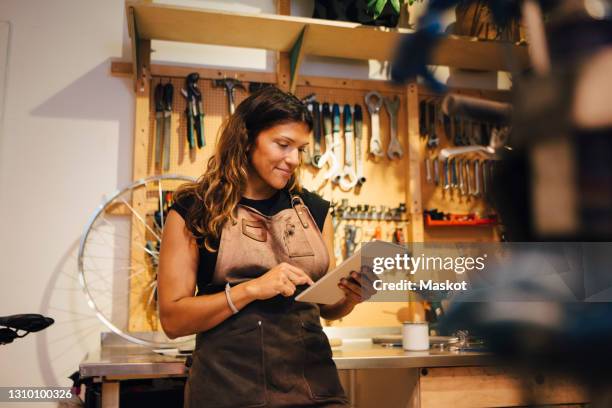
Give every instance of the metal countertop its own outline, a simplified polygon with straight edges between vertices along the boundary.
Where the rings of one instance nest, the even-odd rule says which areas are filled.
[[[492,354],[483,352],[470,352],[442,351],[433,349],[426,351],[405,351],[400,347],[387,347],[372,343],[370,338],[351,338],[343,340],[342,346],[333,348],[333,358],[339,370],[361,369],[402,368],[414,368],[456,366],[474,366],[493,365],[496,361]],[[112,346],[103,346],[99,349],[88,353],[80,365],[80,373],[82,377],[127,377],[138,378],[150,376],[177,376],[186,375],[185,356],[173,356],[161,355],[141,346],[131,345],[114,345]]]

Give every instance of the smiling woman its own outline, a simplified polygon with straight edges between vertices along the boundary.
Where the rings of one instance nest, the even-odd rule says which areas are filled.
[[[328,340],[321,328],[320,317],[335,319],[345,316],[362,300],[361,277],[341,284],[346,296],[335,305],[320,305],[295,301],[295,296],[324,275],[335,264],[329,254],[333,244],[333,229],[328,211],[330,203],[302,188],[299,183],[300,151],[307,146],[313,123],[308,110],[296,97],[269,86],[250,96],[241,103],[225,125],[206,171],[197,182],[184,185],[175,195],[175,201],[164,228],[158,268],[158,297],[161,322],[164,330],[170,338],[197,333],[196,346],[185,392],[185,406],[235,407],[240,406],[347,407],[347,399],[340,383]]]

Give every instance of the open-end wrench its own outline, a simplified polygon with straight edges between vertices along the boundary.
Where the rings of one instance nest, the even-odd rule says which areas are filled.
[[[484,198],[488,200],[490,198],[489,195],[489,172],[490,160],[484,160],[482,164],[482,178],[483,194]]]
[[[382,141],[380,137],[380,110],[383,103],[383,97],[378,91],[371,91],[365,95],[365,102],[371,117],[371,136],[369,146],[370,153],[378,157],[382,157],[384,154],[382,146]]]
[[[318,161],[315,163],[316,167],[321,168],[327,164],[329,167],[328,171],[324,174],[324,179],[329,179],[339,172],[339,164],[334,153],[334,142],[332,136],[332,120],[330,107],[328,103],[323,103],[321,115],[325,140],[325,151]]]
[[[444,187],[443,185],[444,190],[448,190],[450,188],[449,173],[449,160],[448,158],[443,161],[444,182]]]
[[[426,153],[427,155],[425,161],[426,182],[430,184],[433,183],[433,179],[432,168],[431,160],[428,153]]]
[[[459,187],[456,165],[457,167],[457,160],[456,158],[452,158],[449,163],[450,167],[451,177],[451,189],[455,189]]]
[[[434,183],[437,187],[440,183],[440,176],[439,161],[438,157],[436,157],[432,160],[433,162],[433,175]]]
[[[333,147],[334,155],[338,164],[336,173],[332,177],[331,179],[334,184],[338,184],[342,175],[341,170],[342,168],[341,134],[340,135],[341,127],[340,125],[341,121],[340,108],[338,103],[334,103],[332,107],[332,129]]]
[[[472,183],[471,171],[472,167],[471,164],[471,160],[467,159],[464,164],[466,175],[466,179],[467,195],[469,196],[473,196],[474,188],[473,190]]]
[[[354,104],[354,121],[355,143],[356,167],[357,185],[360,186],[364,184],[366,180],[363,169],[362,141],[363,131],[363,115],[361,106],[358,104]]]
[[[431,114],[435,112],[435,106],[428,101],[426,101],[424,106],[425,108],[425,118],[426,124],[425,126],[427,134],[427,150],[425,162],[426,176],[426,182],[438,184],[439,182],[439,168],[435,168],[439,165],[436,159],[433,160],[434,169],[432,179],[432,160],[430,157],[431,152],[439,145],[439,138],[437,135],[435,128],[435,117]]]
[[[345,152],[343,171],[340,176],[339,183],[342,190],[349,191],[357,184],[357,176],[353,164],[353,146],[354,142],[353,127],[353,121],[351,107],[348,103],[343,106],[344,126]]]
[[[392,99],[384,98],[384,103],[390,118],[390,142],[387,151],[387,155],[390,160],[397,159],[401,159],[403,156],[403,150],[400,142],[398,136],[398,114],[400,103],[400,99],[397,95]]]
[[[321,119],[320,104],[314,100],[312,104],[313,127],[314,145],[313,150],[313,154],[311,162],[316,168],[322,154],[321,151]]]
[[[345,228],[345,259],[351,256],[354,252],[356,247],[356,243],[357,227],[353,225],[346,225]]]
[[[315,118],[315,111],[316,95],[312,93],[301,99],[302,103],[304,103],[311,114],[313,120],[313,124],[312,131],[309,135],[309,143],[307,147],[303,150],[302,162],[303,164],[316,166],[313,161],[312,153],[313,139],[316,138],[317,126],[317,122]]]
[[[459,194],[463,197],[466,193],[465,187],[464,170],[464,163],[463,159],[459,159],[458,161],[459,189]]]
[[[475,187],[474,194],[472,194],[476,197],[480,197],[482,195],[481,188],[480,166],[480,161],[478,160],[474,160],[474,171]]]

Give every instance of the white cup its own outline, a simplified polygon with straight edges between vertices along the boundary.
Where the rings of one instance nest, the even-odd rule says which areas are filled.
[[[429,330],[427,322],[403,322],[402,331],[402,344],[404,350],[417,351],[429,350]]]

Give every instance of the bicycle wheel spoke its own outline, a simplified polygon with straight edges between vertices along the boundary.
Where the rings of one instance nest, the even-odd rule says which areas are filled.
[[[147,230],[153,234],[158,241],[161,241],[161,239],[146,222],[137,211],[135,211],[133,207],[123,198],[121,198],[121,201],[129,208],[139,221],[144,225]]]

